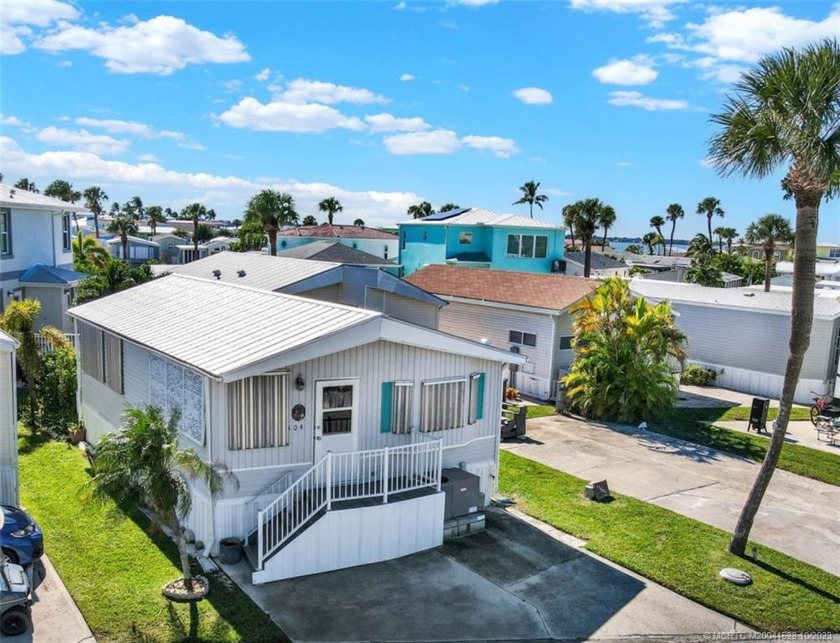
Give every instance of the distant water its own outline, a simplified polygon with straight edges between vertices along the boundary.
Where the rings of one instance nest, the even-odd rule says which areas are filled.
[[[634,244],[634,242],[612,241],[608,241],[608,245],[607,250],[612,249],[617,252],[623,252],[629,246]],[[675,241],[673,245],[673,254],[683,254],[687,251],[688,244]],[[648,249],[647,245],[641,242],[635,242],[635,244],[641,247],[646,255],[648,253]],[[666,240],[666,254],[669,246]],[[658,254],[656,246],[654,248],[654,253]],[[601,244],[596,244],[599,249]]]

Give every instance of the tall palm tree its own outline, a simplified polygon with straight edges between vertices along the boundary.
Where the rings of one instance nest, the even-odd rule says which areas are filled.
[[[722,226],[718,226],[713,230],[713,234],[717,237],[718,247],[718,251],[721,255],[723,252],[723,235],[726,229]]]
[[[790,355],[786,367],[776,426],[766,456],[742,511],[729,545],[729,551],[738,555],[744,554],[752,525],[779,458],[804,357],[809,345],[813,319],[817,233],[821,200],[837,196],[840,188],[840,138],[837,127],[840,114],[840,47],[836,39],[828,39],[800,50],[787,49],[759,60],[755,68],[744,73],[735,85],[735,94],[728,97],[721,112],[710,118],[720,128],[710,140],[710,159],[722,175],[739,174],[763,179],[782,167],[788,167],[782,185],[785,193],[794,199],[797,212],[795,231],[796,244],[791,305]]]
[[[81,193],[73,189],[72,184],[64,180],[54,180],[44,191],[44,195],[56,198],[71,203],[75,203],[82,198]]]
[[[591,247],[593,237],[603,218],[610,216],[609,212],[613,209],[596,198],[588,198],[572,204],[575,215],[574,225],[580,237],[585,249],[584,264],[584,277],[589,277],[591,270]]]
[[[136,235],[138,231],[138,225],[137,218],[131,210],[127,208],[115,214],[106,228],[107,232],[118,235],[120,237],[122,249],[122,258],[127,261],[128,259],[128,237],[132,235]]]
[[[39,191],[36,187],[35,183],[28,180],[28,178],[22,178],[14,184],[14,188],[32,192],[35,193],[39,193]]]
[[[214,220],[215,214],[212,210],[208,210],[204,205],[196,202],[185,207],[181,212],[179,218],[183,220],[190,220],[193,224],[193,238],[195,258],[198,259],[198,243],[199,245],[198,231],[199,225],[201,221]]]
[[[335,197],[330,197],[321,201],[318,206],[320,211],[327,213],[328,224],[332,226],[334,214],[338,212],[343,211],[343,207]]]
[[[655,229],[658,235],[662,236],[662,226],[666,223],[663,217],[657,215],[650,218],[650,226]]]
[[[112,202],[109,212],[110,215],[113,216],[117,214],[121,211],[121,206],[119,202]]]
[[[762,244],[765,256],[765,265],[764,288],[765,292],[769,292],[772,273],[776,241],[787,242],[792,241],[793,237],[790,221],[778,214],[766,214],[748,226],[745,237],[749,244]]]
[[[548,196],[538,193],[540,182],[529,181],[520,186],[519,189],[523,195],[520,199],[514,202],[513,205],[529,203],[530,217],[533,218],[533,206],[536,204],[542,211],[543,207],[542,204],[548,200]]]
[[[98,186],[92,186],[84,190],[83,194],[85,201],[85,205],[93,214],[94,218],[95,238],[99,238],[99,218],[103,211],[103,205],[109,198],[102,188]]]
[[[675,230],[677,220],[684,217],[684,209],[679,203],[671,203],[666,209],[667,215],[667,219],[672,222],[672,227],[670,237],[668,255],[671,256],[672,254],[673,241]]]
[[[307,215],[303,218],[302,225],[303,226],[316,226],[318,225],[317,220],[313,215]]]
[[[685,253],[687,257],[711,256],[713,247],[712,244],[706,236],[699,232],[689,243],[688,247]]]
[[[135,195],[129,201],[137,215],[138,219],[142,220],[145,216],[145,210],[144,205],[141,198]]]
[[[724,227],[722,228],[717,228],[720,232],[720,237],[726,242],[727,246],[727,254],[732,254],[732,243],[738,236],[737,230],[731,227]]]
[[[161,206],[157,205],[146,207],[146,212],[147,220],[151,230],[151,236],[156,235],[157,225],[166,223],[167,219]]]
[[[725,213],[724,212],[720,205],[720,200],[714,197],[707,197],[697,204],[696,214],[701,214],[707,216],[708,230],[708,239],[710,244],[713,245],[712,228],[712,224],[711,223],[713,216],[718,216],[723,217]]]
[[[650,255],[654,255],[654,246],[658,246],[662,239],[661,235],[652,231],[645,234],[642,239],[642,242],[647,245]]]
[[[608,229],[613,226],[617,217],[613,207],[608,206],[603,208],[599,220],[599,226],[603,228],[603,234],[601,246],[602,252],[605,251],[607,240]]]
[[[282,226],[298,224],[298,215],[295,209],[293,197],[287,193],[281,193],[267,188],[251,198],[246,209],[245,218],[246,223],[250,222],[259,223],[269,238],[269,251],[272,256],[276,256],[276,246],[277,232]]]
[[[142,503],[150,510],[153,524],[158,527],[166,526],[173,531],[179,554],[184,584],[190,592],[193,588],[193,582],[182,524],[189,514],[192,500],[189,481],[198,479],[205,483],[211,495],[215,496],[223,489],[226,479],[236,480],[220,465],[202,460],[194,449],[179,449],[179,433],[177,412],[165,420],[161,410],[153,406],[141,408],[131,407],[124,412],[124,424],[115,432],[106,434],[97,444],[92,477],[89,483],[93,498],[107,503],[111,500],[135,507]]]
[[[575,247],[575,238],[574,233],[575,229],[576,209],[574,204],[570,204],[562,207],[562,217],[564,225],[570,234],[572,247]]]
[[[427,201],[424,201],[419,204],[409,206],[406,213],[414,219],[419,219],[424,218],[434,213],[431,203]]]

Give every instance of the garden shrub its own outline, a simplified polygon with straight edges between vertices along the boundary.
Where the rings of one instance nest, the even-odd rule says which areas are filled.
[[[691,364],[686,366],[682,372],[680,379],[681,384],[700,386],[715,386],[717,374],[715,370],[694,364]]]

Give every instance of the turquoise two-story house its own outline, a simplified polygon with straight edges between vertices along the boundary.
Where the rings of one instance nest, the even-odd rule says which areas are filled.
[[[433,214],[425,218],[399,223],[399,262],[405,277],[427,265],[445,264],[537,273],[563,272],[565,229],[561,226],[517,215],[501,214],[479,208],[468,208]]]

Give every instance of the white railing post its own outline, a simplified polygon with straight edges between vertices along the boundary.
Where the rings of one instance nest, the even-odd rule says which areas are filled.
[[[437,456],[437,464],[436,479],[437,481],[436,488],[438,492],[441,491],[442,460],[442,440],[438,441]]]
[[[389,471],[390,450],[386,447],[384,452],[383,471],[383,501],[386,505],[388,501],[388,489],[390,472]]]
[[[263,517],[264,513],[261,509],[258,513],[257,537],[258,543],[258,569],[263,570],[264,543],[263,538],[264,538],[263,533],[264,529],[263,522]]]
[[[331,511],[332,493],[332,453],[328,450],[327,455],[325,480],[326,486],[326,507],[327,511]]]

